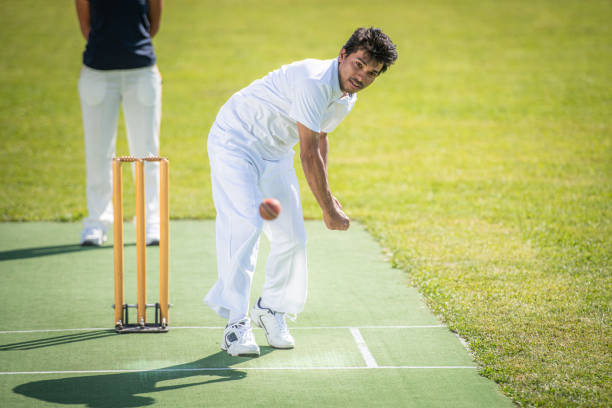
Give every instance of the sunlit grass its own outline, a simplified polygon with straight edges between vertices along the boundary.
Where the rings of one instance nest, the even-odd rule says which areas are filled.
[[[279,65],[307,57],[332,58],[357,25],[380,25],[399,46],[399,63],[360,96],[355,110],[330,138],[330,183],[350,216],[364,224],[388,252],[392,264],[406,272],[407,282],[421,288],[434,312],[469,342],[484,375],[497,381],[505,393],[524,406],[610,406],[612,398],[610,345],[612,226],[612,32],[612,3],[605,1],[485,1],[363,2],[316,1],[303,2],[167,1],[161,31],[155,42],[164,82],[162,153],[171,159],[171,205],[173,218],[214,218],[205,148],[206,135],[219,107],[234,92]],[[86,214],[83,143],[76,84],[83,44],[72,7],[42,0],[5,2],[0,21],[0,144],[2,159],[0,213],[1,220],[79,220]],[[321,213],[300,174],[306,217],[319,218]],[[120,124],[118,154],[126,154],[125,130]]]

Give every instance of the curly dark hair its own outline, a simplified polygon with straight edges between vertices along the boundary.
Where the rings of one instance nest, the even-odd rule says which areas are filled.
[[[368,54],[383,65],[381,73],[385,72],[398,58],[396,47],[388,36],[379,29],[373,27],[367,28],[359,27],[352,35],[343,47],[348,55],[361,49],[365,50]]]

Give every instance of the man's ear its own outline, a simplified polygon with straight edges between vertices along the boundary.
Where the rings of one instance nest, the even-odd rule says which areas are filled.
[[[339,62],[342,62],[346,56],[346,49],[344,48],[342,48],[339,55]]]

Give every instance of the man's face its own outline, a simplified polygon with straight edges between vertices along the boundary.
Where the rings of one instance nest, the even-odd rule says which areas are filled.
[[[345,49],[342,49],[339,56],[339,68],[338,66],[340,87],[343,92],[351,93],[355,93],[364,89],[374,81],[381,71],[383,64],[372,58],[364,49],[359,49],[351,54],[347,55]]]

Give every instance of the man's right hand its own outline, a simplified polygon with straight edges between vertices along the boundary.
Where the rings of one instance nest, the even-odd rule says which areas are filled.
[[[323,132],[316,132],[298,122],[298,131],[300,139],[300,157],[305,176],[313,193],[323,212],[324,221],[327,227],[332,230],[347,230],[350,224],[350,220],[343,211],[342,207],[338,201],[331,193],[328,182],[327,173],[327,152],[328,148],[327,133]]]
[[[323,214],[324,221],[328,229],[333,230],[347,230],[350,225],[350,220],[343,211],[341,205],[334,196],[334,206],[331,211],[325,212]]]

